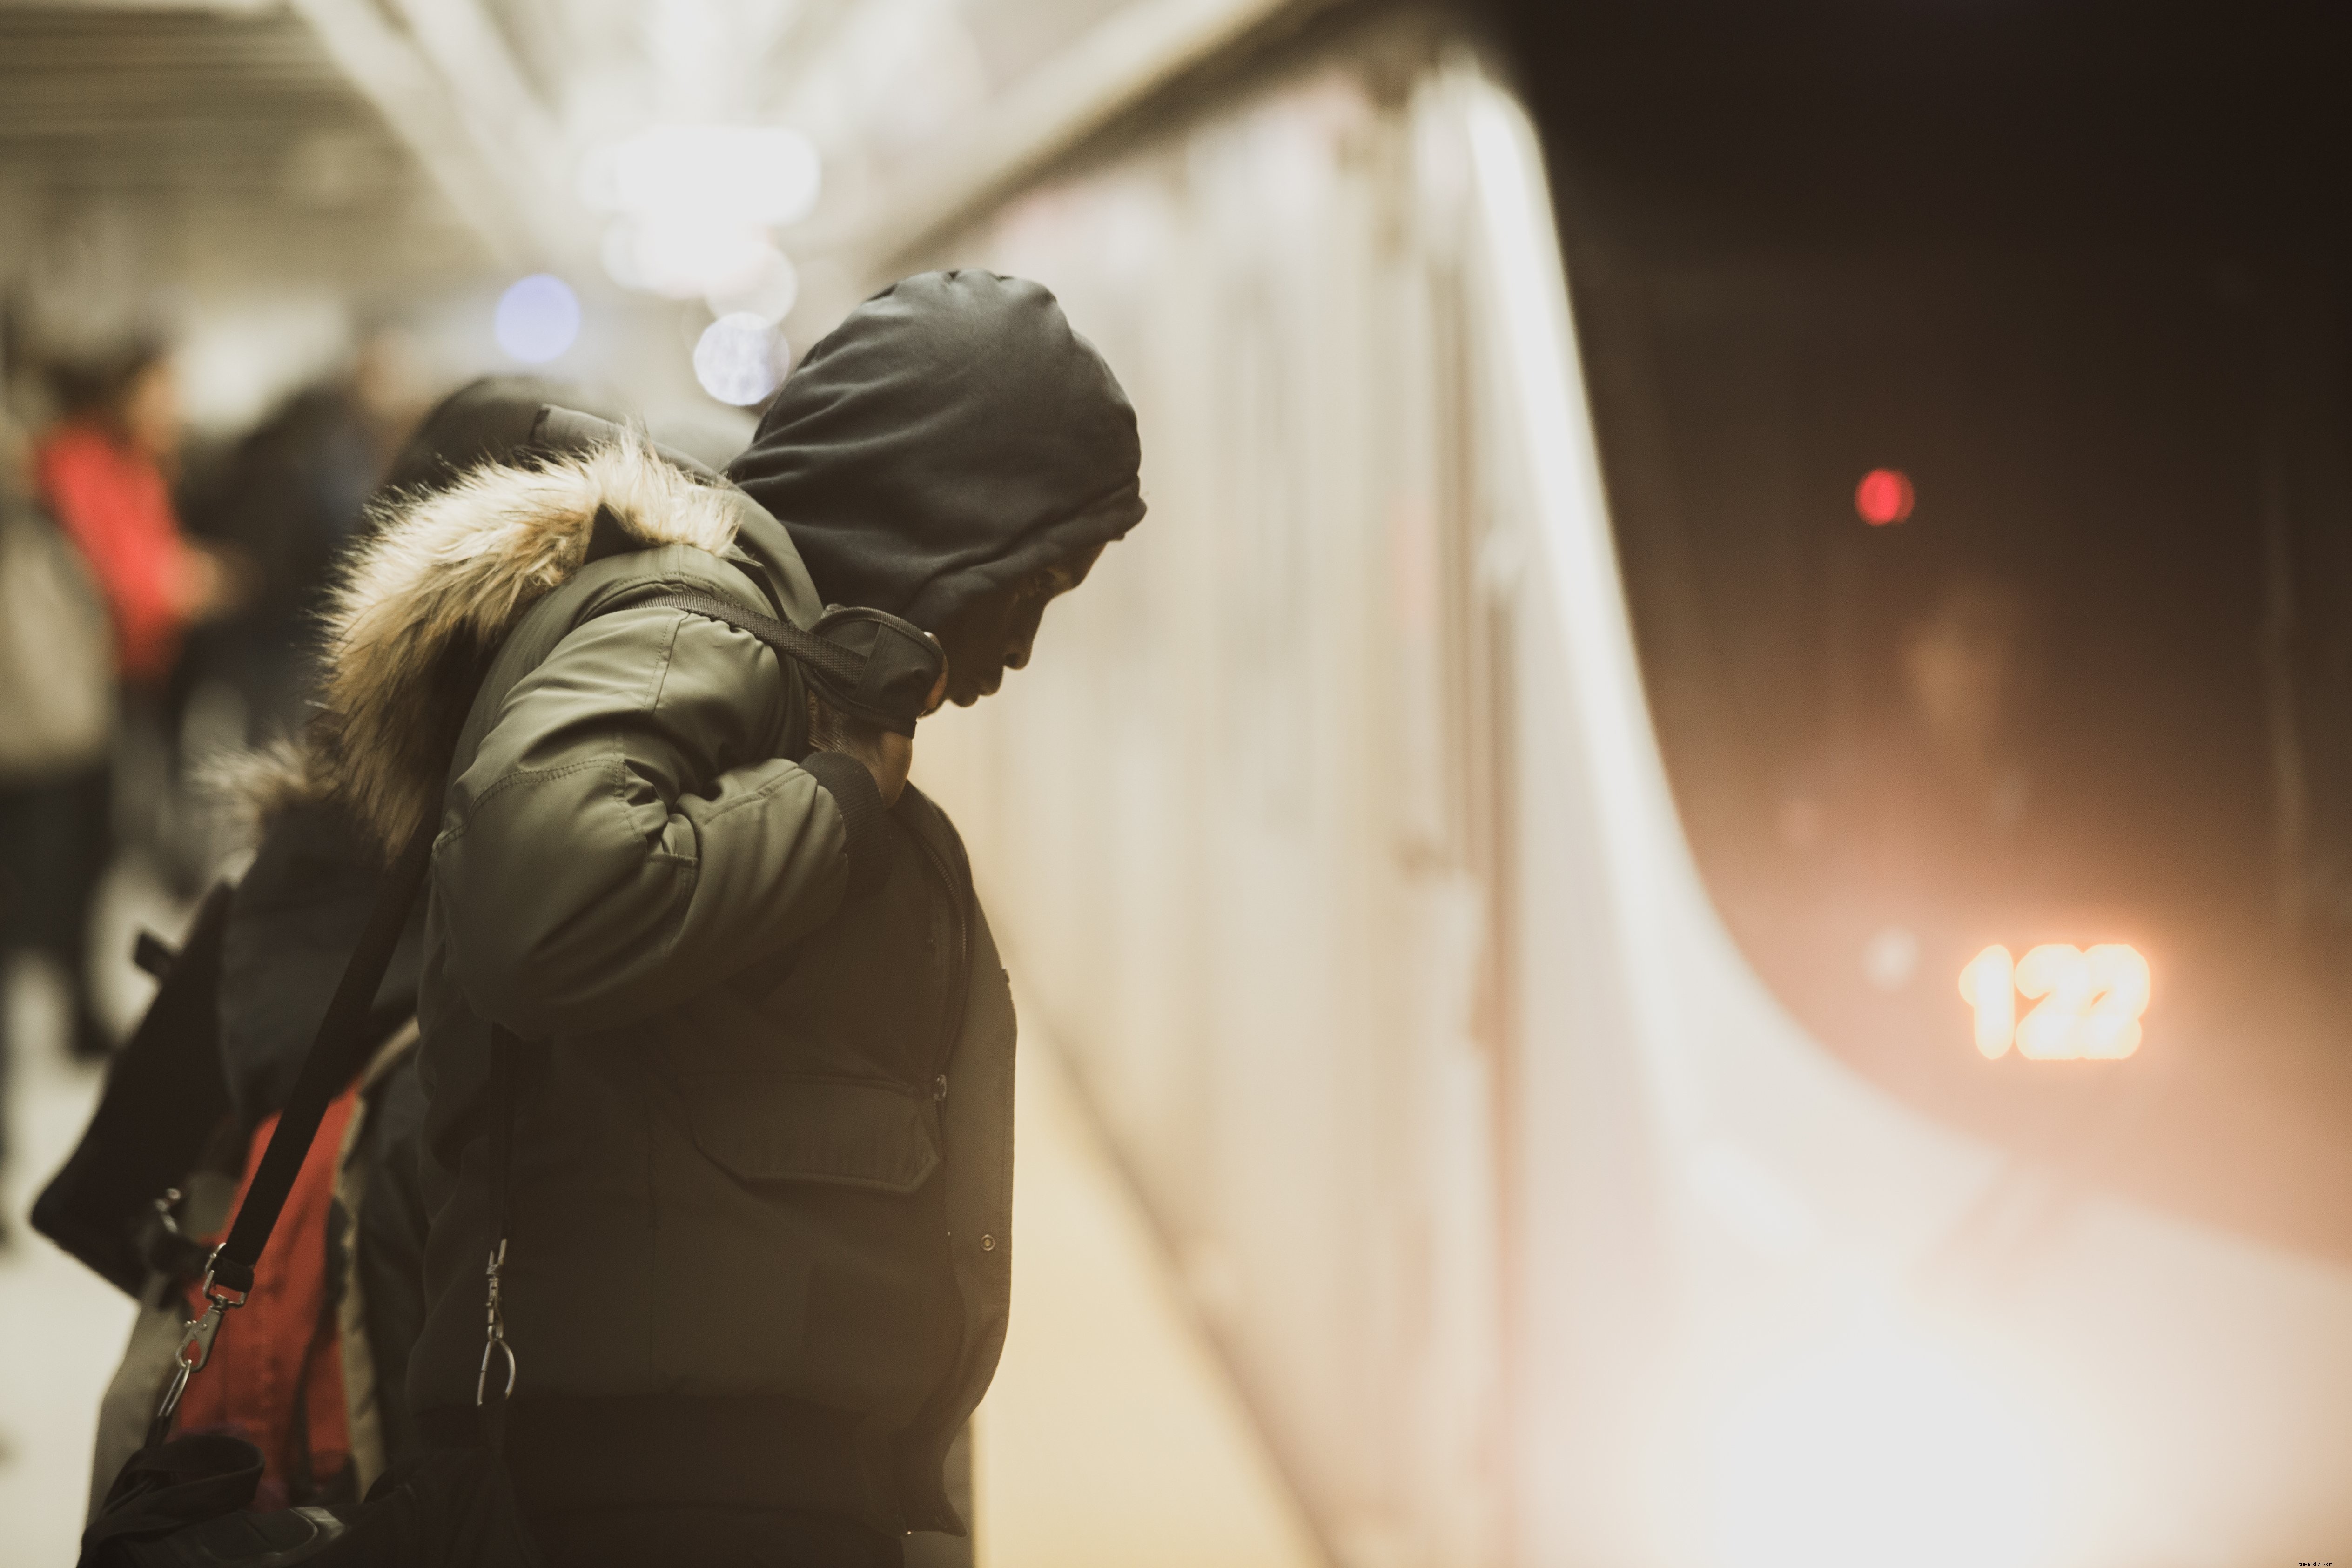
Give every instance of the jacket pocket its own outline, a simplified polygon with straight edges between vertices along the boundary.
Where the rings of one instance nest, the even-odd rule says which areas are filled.
[[[895,1083],[761,1070],[681,1075],[677,1080],[692,1137],[702,1154],[746,1183],[798,1182],[834,1185],[905,1195],[919,1189],[942,1162],[927,1100]]]

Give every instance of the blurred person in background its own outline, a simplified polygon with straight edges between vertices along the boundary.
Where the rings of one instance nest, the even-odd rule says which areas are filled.
[[[37,447],[36,469],[41,500],[89,565],[110,614],[121,710],[134,755],[158,760],[126,780],[110,768],[89,777],[69,828],[76,847],[55,852],[74,868],[69,889],[61,873],[49,896],[61,901],[57,919],[84,928],[98,880],[112,857],[110,830],[128,804],[141,821],[167,822],[175,729],[170,682],[188,629],[232,612],[241,598],[241,573],[228,555],[184,539],[171,494],[183,435],[177,387],[169,357],[158,342],[144,339],[111,354],[54,366],[51,377],[62,414]],[[110,1040],[90,1008],[86,961],[74,964],[77,1054],[102,1057]]]
[[[202,635],[192,647],[190,679],[223,681],[242,701],[246,742],[292,732],[301,723],[310,680],[310,619],[318,610],[335,559],[363,524],[367,504],[419,413],[403,339],[382,329],[365,337],[347,371],[296,391],[186,489],[186,520],[192,534],[227,544],[252,564],[251,592],[237,614]]]
[[[105,844],[105,766],[113,724],[113,655],[106,606],[85,563],[30,494],[30,447],[16,426],[0,414],[0,977],[20,952],[45,953],[69,985],[74,998],[74,1045],[83,1053],[103,1053],[107,1035],[91,1015],[87,980],[89,900]],[[0,1164],[5,1160],[11,1048],[5,994],[0,994]]]
[[[40,443],[36,458],[40,492],[50,510],[90,563],[114,618],[119,678],[132,693],[156,694],[168,679],[188,628],[227,613],[238,601],[237,573],[222,554],[184,538],[170,491],[179,461],[182,428],[177,384],[168,357],[159,342],[142,341],[101,360],[58,366],[52,376],[62,416]]]

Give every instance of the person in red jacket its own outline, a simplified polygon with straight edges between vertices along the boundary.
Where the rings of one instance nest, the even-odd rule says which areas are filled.
[[[131,716],[157,713],[186,628],[234,608],[237,576],[222,556],[182,538],[166,477],[176,461],[181,418],[172,370],[159,345],[142,343],[100,363],[60,369],[55,379],[66,414],[39,444],[33,465],[39,500],[89,563],[113,624],[117,671]],[[111,855],[112,769],[102,761],[92,769],[9,793],[0,812],[0,949],[26,947],[52,953],[68,979],[73,1007],[72,1055],[86,1061],[105,1058],[112,1039],[93,1005],[89,929],[95,890]]]
[[[181,426],[176,384],[161,346],[143,342],[103,365],[58,376],[67,416],[43,439],[37,458],[39,488],[50,511],[88,558],[114,616],[119,673],[129,689],[154,689],[169,677],[184,629],[227,608],[232,574],[215,554],[182,538],[166,474],[176,462]]]

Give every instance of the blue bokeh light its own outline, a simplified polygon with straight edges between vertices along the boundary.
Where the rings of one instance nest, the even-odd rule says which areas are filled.
[[[560,356],[571,347],[578,336],[582,317],[579,302],[572,289],[556,276],[542,273],[528,276],[512,284],[502,295],[496,309],[494,330],[499,348],[514,359],[526,363],[544,363]]]
[[[700,335],[693,353],[693,365],[699,384],[718,401],[744,407],[759,402],[776,391],[789,364],[790,348],[771,322],[756,313],[736,312],[718,318]]]

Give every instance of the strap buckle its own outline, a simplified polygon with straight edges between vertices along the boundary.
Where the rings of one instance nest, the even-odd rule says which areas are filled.
[[[207,1260],[200,1289],[204,1299],[212,1304],[214,1316],[222,1310],[245,1306],[250,1291],[217,1284],[216,1279],[221,1256],[226,1246],[225,1242],[215,1247]]]

